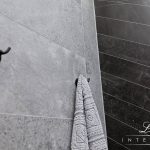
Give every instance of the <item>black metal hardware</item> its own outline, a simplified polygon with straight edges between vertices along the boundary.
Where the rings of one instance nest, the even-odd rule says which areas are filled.
[[[75,85],[77,86],[78,81],[78,77],[75,81]],[[90,82],[90,78],[87,78],[87,81]]]
[[[2,58],[2,55],[4,55],[8,53],[9,53],[9,52],[11,49],[11,47],[9,47],[5,50],[7,51],[4,51],[0,50],[0,62]]]

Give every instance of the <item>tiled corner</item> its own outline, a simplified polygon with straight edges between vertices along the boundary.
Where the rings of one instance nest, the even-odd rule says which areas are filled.
[[[87,76],[90,77],[90,86],[92,90],[94,99],[98,109],[100,117],[101,118],[104,130],[105,130],[105,123],[103,103],[102,93],[101,80],[99,62],[99,56],[97,40],[96,31],[96,25],[94,7],[94,1],[92,0],[82,0],[82,11],[83,19],[84,37],[85,46],[84,50],[85,56],[87,63]]]

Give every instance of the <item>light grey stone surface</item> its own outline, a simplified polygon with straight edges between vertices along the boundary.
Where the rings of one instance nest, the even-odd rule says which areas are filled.
[[[12,0],[0,0],[0,49],[5,49],[10,45],[12,48],[11,52],[3,57],[0,66],[0,113],[14,114],[13,116],[0,114],[0,150],[70,150],[71,131],[72,121],[65,118],[72,118],[73,116],[75,95],[75,87],[74,83],[79,74],[81,73],[91,78],[90,84],[96,104],[97,105],[104,128],[105,126],[101,88],[98,52],[96,38],[95,22],[93,9],[94,9],[92,0],[60,0],[59,2],[55,0]],[[51,119],[46,117],[56,117],[62,119]],[[23,116],[21,115],[28,115],[28,117]]]
[[[4,14],[17,22],[18,22],[24,25],[32,30],[37,32],[58,44],[59,44],[69,49],[71,49],[77,51],[81,51],[84,47],[82,27],[81,3],[81,0],[58,0],[60,1],[52,0],[12,0],[1,0],[0,3],[0,13]]]
[[[47,118],[23,116],[7,115],[2,115],[1,113],[0,118],[0,150],[70,150],[70,139],[71,135],[72,121],[68,119],[57,119]]]
[[[43,0],[31,0],[30,2],[21,0],[13,0],[15,1],[7,0],[0,0],[0,13],[4,14],[8,17],[16,22],[20,23],[26,27],[44,36],[50,40],[54,41],[60,44],[65,47],[69,48],[70,51],[77,52],[85,58],[87,63],[87,73],[91,79],[90,85],[92,89],[93,93],[95,99],[103,122],[104,122],[103,107],[100,79],[99,62],[97,44],[96,40],[95,19],[94,12],[93,1],[89,0],[65,0],[58,3],[54,0],[50,1],[46,0],[42,1]],[[6,48],[8,43],[13,44],[9,41],[13,40],[9,36],[15,34],[11,31],[17,32],[13,28],[9,28],[5,33],[9,33],[7,37],[8,41],[4,43],[3,39],[6,34],[2,34],[2,40],[0,40],[2,47]],[[33,39],[33,41],[29,42],[35,46],[30,48],[30,52],[33,49],[46,49],[45,44],[41,44],[41,41]],[[26,43],[23,45],[21,42],[22,48],[26,48]],[[26,33],[24,37],[29,37]],[[16,43],[20,41],[15,40]],[[6,21],[5,24],[3,25],[7,25]]]
[[[0,15],[0,29],[1,37],[0,44],[2,48],[6,47],[8,43],[12,46],[12,51],[8,55],[3,57],[0,66],[0,89],[1,93],[0,102],[0,112],[3,113],[28,114],[29,115],[39,115],[55,117],[67,117],[71,118],[73,113],[74,100],[75,90],[75,80],[81,72],[85,75],[86,69],[85,59],[78,55],[73,53],[69,50],[58,45],[50,42],[44,38],[19,25],[17,25],[8,19]]]

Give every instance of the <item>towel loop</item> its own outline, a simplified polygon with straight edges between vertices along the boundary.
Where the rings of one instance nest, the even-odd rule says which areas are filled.
[[[78,77],[75,81],[75,85],[77,86],[78,81]],[[90,78],[87,78],[87,81],[90,82]]]

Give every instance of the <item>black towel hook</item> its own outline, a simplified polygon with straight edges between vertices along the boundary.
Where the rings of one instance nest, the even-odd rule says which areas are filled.
[[[7,54],[7,52],[8,54],[11,49],[11,47],[9,47],[4,51],[0,50],[0,62],[2,58],[1,59],[2,55],[3,55]]]
[[[78,77],[75,81],[75,85],[77,86],[78,81]],[[87,78],[87,81],[90,82],[90,78]]]

